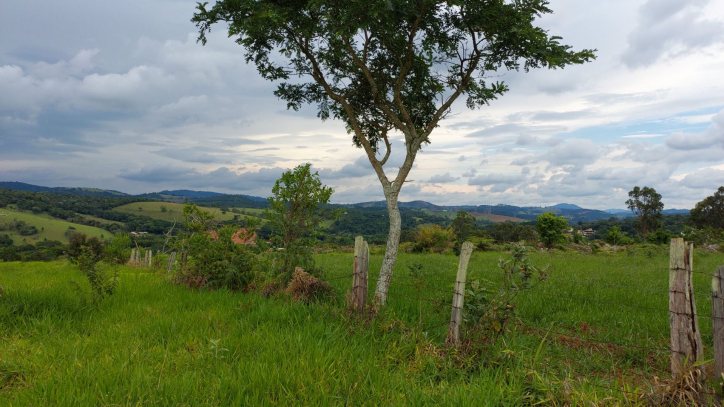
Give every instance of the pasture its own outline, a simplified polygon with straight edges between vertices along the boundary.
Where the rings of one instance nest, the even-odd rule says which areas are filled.
[[[55,218],[43,213],[39,214],[10,208],[1,208],[0,213],[8,214],[5,216],[0,216],[0,224],[10,222],[16,219],[24,222],[37,228],[39,232],[36,234],[28,236],[22,236],[14,230],[0,231],[0,234],[8,234],[13,241],[15,245],[26,244],[34,244],[45,239],[59,241],[64,243],[68,243],[68,239],[65,233],[69,227],[75,228],[76,232],[83,233],[90,237],[109,238],[113,236],[111,232],[95,227],[78,224]]]
[[[141,216],[146,216],[155,219],[163,220],[171,222],[184,222],[183,211],[184,204],[165,202],[136,202],[117,207],[113,209],[115,211],[128,213]],[[233,213],[229,211],[222,213],[221,209],[217,208],[203,207],[199,207],[203,210],[214,215],[215,219],[225,221],[232,220],[237,214],[240,219],[245,219],[247,215]],[[251,214],[259,214],[263,213],[263,209],[237,208]],[[164,212],[162,207],[166,209]]]
[[[170,284],[164,275],[150,270],[122,268],[119,291],[95,308],[84,304],[69,283],[70,279],[88,287],[81,273],[67,263],[0,263],[0,283],[5,288],[0,303],[0,405],[470,405],[637,404],[640,395],[653,391],[653,376],[666,376],[669,354],[663,349],[669,341],[667,248],[648,248],[621,253],[592,255],[569,252],[532,253],[533,263],[554,265],[548,281],[518,297],[517,316],[501,334],[490,336],[472,353],[445,347],[457,258],[434,254],[400,254],[386,312],[368,322],[344,310],[344,292],[351,286],[352,253],[317,254],[317,263],[337,293],[336,298],[308,305],[280,296],[265,298],[256,292],[198,291]],[[496,264],[507,253],[483,252],[472,255],[468,281],[480,280],[497,287],[503,277]],[[694,283],[700,314],[710,310],[709,277],[696,273]],[[711,272],[724,262],[723,254],[696,251],[695,270]],[[422,264],[427,273],[424,288],[413,284],[409,266]],[[710,320],[700,320],[709,359],[712,339]],[[382,255],[372,253],[370,293],[374,290],[374,273],[382,262]]]

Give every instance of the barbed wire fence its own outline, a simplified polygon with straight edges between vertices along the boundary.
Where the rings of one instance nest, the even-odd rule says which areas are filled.
[[[609,382],[603,384],[587,381],[585,385],[629,395],[642,396],[640,390],[626,387],[618,361],[635,367],[640,374],[661,379],[679,377],[694,369],[702,373],[697,377],[714,376],[714,383],[719,383],[724,368],[724,265],[714,273],[693,269],[693,244],[674,238],[670,247],[669,289],[622,282],[603,281],[599,279],[583,280],[549,276],[546,288],[522,294],[546,300],[546,311],[553,316],[545,321],[547,326],[541,326],[541,321],[527,321],[520,317],[512,328],[556,348],[583,352],[587,355],[596,352],[610,356]],[[396,273],[388,295],[387,308],[401,314],[416,315],[417,328],[427,336],[446,339],[447,345],[458,346],[465,327],[462,319],[465,297],[466,275],[472,247],[471,243],[469,249],[463,248],[456,278],[442,278],[423,273],[413,267],[406,273]],[[365,309],[368,292],[374,292],[374,287],[368,287],[369,248],[360,236],[356,242],[353,272],[324,281],[336,281],[335,286],[345,290],[342,284],[347,281],[348,298],[353,308],[361,312]],[[554,316],[592,307],[622,315],[633,312],[650,315],[632,322],[626,335],[619,326],[607,326],[599,321],[579,321],[576,325],[569,319],[556,321]],[[598,294],[613,292],[616,298],[610,300],[570,294],[565,288],[573,285],[589,287]],[[692,273],[712,278],[712,292],[693,290]],[[669,338],[660,329],[637,329],[640,321],[652,321],[660,327],[668,322]],[[699,392],[719,406],[721,392],[710,388]],[[699,313],[696,307],[697,297],[711,302],[712,311]],[[640,303],[639,298],[654,296],[659,303],[666,300],[668,294],[668,307]],[[703,341],[699,318],[712,326],[711,334],[707,331]],[[498,270],[497,280],[503,278],[503,269],[485,269],[486,273]]]

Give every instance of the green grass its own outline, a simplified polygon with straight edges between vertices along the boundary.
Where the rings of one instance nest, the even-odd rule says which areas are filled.
[[[115,211],[129,213],[137,215],[150,217],[154,219],[158,219],[172,222],[174,221],[183,222],[183,210],[184,204],[180,204],[167,202],[137,202],[120,206],[113,209]],[[219,208],[200,207],[201,209],[214,215],[215,219],[220,220],[232,220],[235,215],[238,215],[240,219],[245,219],[248,215],[236,214],[229,211],[224,214]],[[250,213],[262,213],[263,209],[237,208]],[[161,210],[162,206],[166,208],[165,212]]]
[[[102,237],[109,238],[113,236],[111,232],[95,227],[77,224],[54,218],[46,214],[32,214],[34,213],[8,208],[1,208],[0,213],[6,213],[6,216],[0,216],[0,223],[8,223],[15,219],[23,221],[30,225],[34,226],[38,229],[39,233],[29,236],[21,236],[15,231],[0,231],[0,234],[8,234],[14,241],[14,245],[29,244],[33,244],[44,239],[60,241],[66,243],[69,241],[65,234],[69,227],[75,228],[76,232],[83,233],[92,237]]]
[[[0,263],[0,283],[6,288],[0,300],[0,405],[518,405],[599,402],[609,405],[624,401],[625,393],[605,388],[625,385],[645,391],[652,376],[668,369],[668,354],[664,351],[595,345],[554,333],[561,332],[610,342],[665,347],[668,341],[668,258],[665,250],[646,254],[587,255],[568,253],[534,253],[533,261],[555,265],[550,281],[519,297],[519,319],[503,336],[487,342],[477,357],[458,358],[442,344],[446,335],[457,259],[451,256],[401,254],[385,314],[368,325],[342,311],[343,293],[351,284],[352,254],[318,254],[317,261],[339,294],[337,300],[309,305],[295,303],[282,297],[264,298],[257,294],[197,291],[169,284],[162,275],[123,268],[118,292],[96,308],[84,306],[68,282],[74,280],[87,287],[79,271],[66,263]],[[470,264],[470,279],[486,279],[497,285],[502,279],[496,262],[504,253],[475,253]],[[409,286],[408,266],[417,262],[433,273],[422,295],[423,327],[417,328],[420,311],[416,290]],[[696,252],[695,269],[710,272],[724,262],[722,254]],[[706,350],[711,354],[711,323],[700,318]],[[709,292],[708,277],[697,273],[694,282],[696,292]],[[696,296],[700,314],[709,313],[710,303],[705,295]],[[382,255],[373,254],[370,271],[378,269]],[[374,290],[375,272],[371,275],[370,294]]]

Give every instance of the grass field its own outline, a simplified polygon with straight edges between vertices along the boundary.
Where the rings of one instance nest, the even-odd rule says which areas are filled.
[[[183,222],[183,204],[164,202],[137,202],[113,208],[114,211],[129,213],[137,215],[150,217],[156,219],[164,220],[172,222],[175,221]],[[236,214],[229,211],[224,214],[219,208],[200,207],[201,209],[214,215],[215,219],[220,220],[232,220]],[[243,210],[249,213],[262,213],[263,209],[237,208]],[[239,218],[243,219],[247,217],[246,215],[238,214]],[[162,206],[166,208],[165,213],[161,208]]]
[[[0,231],[0,234],[8,234],[14,241],[14,245],[27,244],[33,244],[44,239],[60,241],[66,243],[69,241],[65,234],[69,227],[75,228],[76,232],[83,233],[89,236],[109,238],[114,235],[110,232],[99,228],[77,224],[54,218],[46,214],[34,214],[30,212],[20,211],[16,209],[2,208],[0,212],[8,215],[0,217],[0,223],[6,223],[16,219],[24,221],[28,224],[36,227],[40,232],[30,236],[21,236],[15,231]]]
[[[518,319],[504,335],[488,340],[474,357],[444,347],[457,259],[447,255],[400,254],[386,312],[368,325],[343,311],[343,293],[351,284],[352,254],[319,254],[316,259],[339,294],[335,300],[309,305],[295,303],[283,297],[265,298],[255,293],[195,291],[169,284],[162,275],[123,268],[119,291],[96,308],[84,307],[68,281],[85,282],[79,272],[66,263],[0,263],[0,283],[5,287],[0,303],[0,405],[491,405],[602,405],[633,404],[634,392],[650,392],[653,375],[664,377],[668,368],[668,352],[654,349],[668,344],[668,256],[666,250],[644,250],[635,253],[587,255],[572,253],[533,253],[533,262],[553,264],[551,279],[519,297]],[[485,279],[497,285],[502,279],[496,261],[506,253],[474,253],[468,280]],[[411,284],[407,266],[421,263],[431,274],[420,298]],[[696,252],[695,269],[710,272],[724,262],[722,254]],[[711,321],[700,319],[708,356],[711,354]],[[706,294],[710,286],[707,275],[695,274],[695,291]],[[710,309],[709,299],[704,294],[696,296],[700,314]],[[372,255],[370,271],[378,269],[382,255]],[[375,287],[372,273],[370,292]]]

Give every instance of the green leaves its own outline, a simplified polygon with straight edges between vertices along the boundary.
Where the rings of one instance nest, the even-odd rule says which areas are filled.
[[[448,112],[453,101],[464,94],[468,108],[480,107],[509,90],[503,83],[487,83],[483,78],[502,69],[561,68],[570,64],[580,64],[595,59],[594,50],[571,51],[571,47],[560,43],[560,39],[533,25],[534,19],[551,12],[546,0],[455,0],[395,0],[373,1],[347,0],[220,0],[209,9],[207,3],[199,3],[192,20],[199,29],[199,41],[205,44],[212,25],[221,22],[228,23],[228,34],[245,48],[247,62],[253,62],[264,78],[274,81],[300,77],[301,81],[280,84],[275,94],[287,102],[287,107],[296,110],[304,103],[316,104],[321,118],[333,117],[345,121],[359,148],[365,146],[364,137],[375,148],[377,141],[393,129],[404,134],[408,144],[416,140],[418,146],[429,141],[428,136]]]
[[[564,230],[569,227],[568,222],[565,218],[556,216],[554,212],[547,212],[538,216],[536,226],[540,239],[546,246],[551,247],[554,245],[562,243],[566,241]]]
[[[326,207],[333,192],[332,188],[324,186],[318,176],[317,172],[311,173],[311,164],[308,163],[284,172],[272,189],[272,197],[268,198],[270,209],[265,210],[265,215],[275,232],[272,238],[272,244],[283,251],[277,252],[279,272],[290,278],[295,267],[301,267],[306,269],[313,268],[313,261],[310,248],[313,239],[319,231],[320,223],[324,220],[335,216],[339,211]]]

